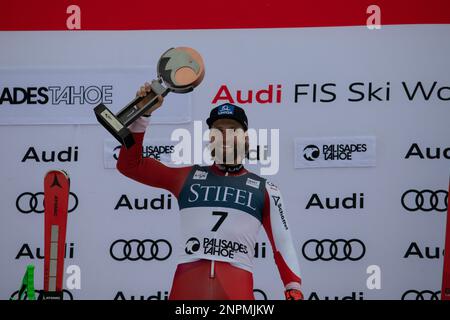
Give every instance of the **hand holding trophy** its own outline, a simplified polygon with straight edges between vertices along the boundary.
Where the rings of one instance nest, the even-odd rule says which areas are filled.
[[[167,50],[160,58],[157,65],[157,79],[153,80],[150,85],[151,90],[145,89],[148,94],[144,96],[139,94],[116,114],[113,114],[104,104],[100,104],[95,107],[94,111],[98,121],[122,144],[129,148],[135,143],[132,134],[127,127],[136,120],[143,115],[149,115],[155,110],[161,106],[162,98],[170,92],[181,93],[186,93],[191,91],[200,84],[204,77],[205,69],[202,58],[198,52],[191,48],[185,47],[178,47]]]

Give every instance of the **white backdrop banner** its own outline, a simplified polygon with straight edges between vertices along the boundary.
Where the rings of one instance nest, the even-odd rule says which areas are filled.
[[[49,169],[64,169],[71,177],[70,213],[68,218],[64,286],[77,299],[167,299],[180,252],[185,244],[180,241],[180,221],[176,196],[167,191],[132,181],[115,170],[119,144],[95,119],[93,108],[101,99],[115,112],[132,99],[142,82],[152,80],[155,74],[151,66],[167,48],[183,45],[193,47],[203,55],[206,68],[205,79],[192,93],[167,96],[163,106],[155,112],[145,136],[143,155],[169,161],[174,141],[169,140],[176,129],[188,132],[193,155],[207,143],[202,138],[207,128],[205,121],[212,107],[225,102],[234,102],[246,110],[250,129],[257,129],[258,140],[251,155],[255,158],[259,146],[260,160],[245,167],[258,174],[269,158],[272,173],[263,176],[280,188],[284,201],[284,215],[288,221],[301,270],[305,299],[429,299],[438,297],[442,280],[445,215],[448,199],[445,195],[450,171],[450,41],[450,25],[396,25],[370,31],[366,26],[271,29],[98,31],[62,32],[0,32],[0,147],[2,151],[0,171],[0,299],[8,299],[17,290],[27,264],[34,264],[36,289],[41,289],[43,281],[43,177]],[[254,274],[255,295],[257,299],[284,299],[283,288],[265,231],[261,230],[255,247]],[[148,243],[162,239],[159,259],[141,260],[135,241],[129,252],[122,250],[124,245],[133,239]],[[70,266],[77,266],[82,275],[77,279]],[[267,132],[267,145],[258,136]]]

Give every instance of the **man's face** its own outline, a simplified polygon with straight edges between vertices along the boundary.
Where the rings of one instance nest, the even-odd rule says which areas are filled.
[[[246,145],[248,142],[248,138],[242,126],[238,121],[231,119],[219,119],[214,122],[211,129],[210,140],[216,162],[220,164],[240,164],[245,156],[246,149]]]

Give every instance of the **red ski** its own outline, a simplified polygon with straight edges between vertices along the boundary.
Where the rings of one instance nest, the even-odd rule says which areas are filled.
[[[450,180],[449,182],[449,192],[447,198],[447,213],[446,232],[446,236],[444,254],[444,263],[443,276],[441,296],[441,300],[450,300],[450,201],[448,200],[450,197]]]
[[[67,173],[61,170],[52,170],[47,173],[44,180],[44,198],[45,220],[45,229],[44,240],[45,244],[44,255],[44,286],[43,299],[62,299],[64,265],[64,261],[66,233],[70,180]]]

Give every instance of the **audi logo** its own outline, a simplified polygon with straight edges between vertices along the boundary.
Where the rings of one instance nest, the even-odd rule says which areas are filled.
[[[33,193],[29,192],[25,192],[20,194],[16,200],[16,207],[18,211],[22,213],[27,214],[34,212],[39,214],[44,212],[44,193],[42,192]],[[79,201],[77,195],[70,191],[69,196],[69,207],[68,212],[74,211],[78,206]]]
[[[355,261],[360,260],[365,255],[366,249],[365,245],[361,240],[355,239],[346,240],[344,239],[335,239],[337,240],[325,239],[321,240],[311,239],[304,243],[302,249],[302,253],[305,258],[310,261],[318,261],[316,260],[329,261],[333,260],[340,261],[348,260]]]
[[[419,190],[411,189],[403,193],[401,200],[403,207],[407,210],[412,212],[420,210],[427,212],[435,210],[441,212],[447,211],[448,201],[448,192],[445,190],[439,190],[435,191],[427,189],[423,190]]]
[[[440,295],[441,291],[437,291],[425,290],[421,291],[415,290],[408,290],[402,295],[401,300],[440,300]]]
[[[73,300],[73,296],[71,292],[65,289],[63,289],[63,300]],[[10,300],[17,300],[19,291],[18,290],[14,292],[13,292],[10,297]],[[43,290],[35,290],[35,293],[38,301],[42,296]],[[26,291],[23,296],[23,300],[28,300],[28,297]]]
[[[153,260],[162,261],[168,259],[172,252],[172,247],[170,243],[166,240],[163,239],[153,240],[148,239],[142,240],[135,239],[129,240],[120,239],[113,242],[110,247],[110,254],[113,259],[119,261],[129,260],[132,261],[142,260],[147,261]]]

